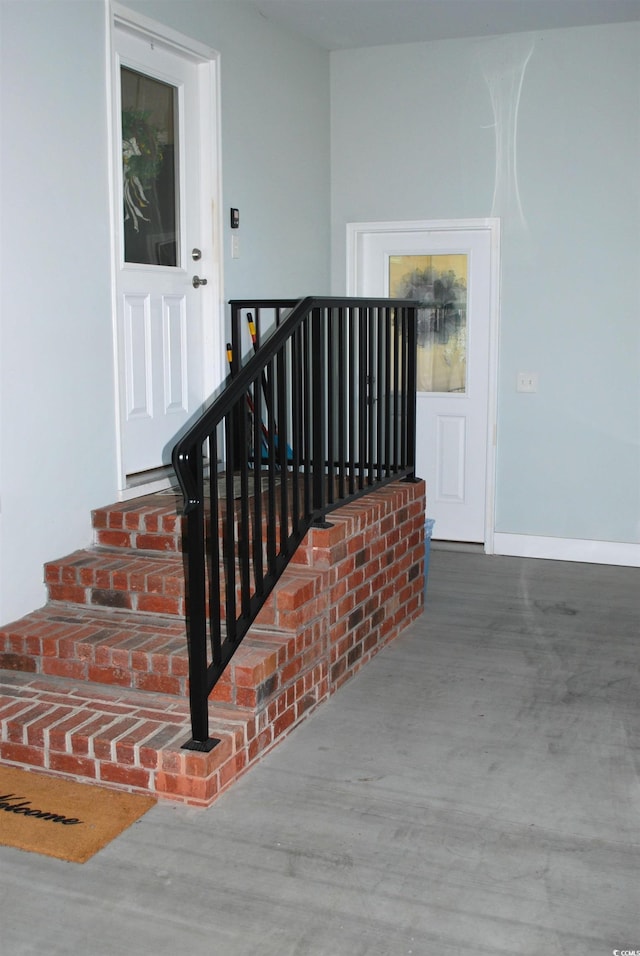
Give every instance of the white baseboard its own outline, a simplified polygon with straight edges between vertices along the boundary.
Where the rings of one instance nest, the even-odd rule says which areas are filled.
[[[540,558],[544,559],[636,567],[640,567],[640,544],[550,537],[503,533],[494,533],[493,544],[493,554],[500,555]]]

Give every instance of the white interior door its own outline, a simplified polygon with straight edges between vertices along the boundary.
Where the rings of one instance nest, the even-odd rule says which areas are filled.
[[[427,488],[427,515],[435,520],[434,539],[486,544],[493,502],[493,429],[490,425],[494,379],[491,334],[495,300],[494,244],[491,228],[438,227],[423,223],[360,224],[350,226],[349,258],[350,294],[416,298],[425,305],[418,313],[418,373],[416,474],[425,479]]]
[[[211,317],[215,324],[218,264],[214,260],[213,224],[210,211],[215,193],[213,171],[202,159],[211,155],[210,127],[205,119],[207,94],[200,60],[168,43],[117,22],[114,31],[114,106],[117,258],[116,277],[116,334],[118,365],[122,468],[125,477],[169,464],[171,449],[180,431],[199,408],[220,379],[213,368]]]

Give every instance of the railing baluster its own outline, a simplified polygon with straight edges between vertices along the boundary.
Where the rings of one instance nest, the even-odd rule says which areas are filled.
[[[284,554],[289,533],[288,483],[287,478],[288,473],[287,412],[287,398],[288,394],[284,351],[280,351],[276,357],[276,393],[275,397],[277,415],[274,422],[274,441],[277,432],[277,465],[280,477],[280,552]]]
[[[367,450],[366,445],[368,432],[367,425],[368,404],[369,400],[367,368],[367,325],[369,311],[367,307],[361,307],[359,311],[359,350],[358,354],[359,388],[358,400],[359,416],[359,474],[358,487],[362,490],[365,486],[365,472],[367,465]]]
[[[384,447],[385,477],[391,473],[391,453],[392,403],[392,391],[393,385],[391,375],[391,335],[392,309],[387,309],[384,333],[384,379],[385,383],[384,402],[384,414],[380,416],[384,423]]]
[[[343,498],[345,494],[346,446],[346,431],[347,419],[345,403],[345,385],[346,371],[345,352],[346,348],[345,337],[345,309],[341,306],[338,310],[338,339],[336,360],[337,376],[337,423],[338,437],[337,456],[338,478],[338,498]]]
[[[375,478],[375,436],[376,432],[375,425],[374,407],[376,383],[376,316],[377,310],[373,307],[368,313],[367,331],[368,345],[366,352],[366,364],[368,388],[367,401],[367,483],[373,486]]]
[[[306,315],[302,328],[302,352],[303,364],[301,369],[302,377],[302,422],[303,444],[303,490],[304,498],[303,502],[304,514],[310,514],[313,510],[312,485],[312,452],[310,444],[312,415],[311,400],[311,380],[312,358],[309,327],[310,317]]]
[[[253,441],[253,447],[260,449],[259,454],[254,456],[253,483],[254,490],[253,501],[253,560],[255,593],[261,594],[263,590],[263,552],[262,519],[263,514],[262,499],[262,471],[259,463],[262,457],[263,437],[263,406],[261,390],[257,388],[255,393],[254,406]]]
[[[326,500],[329,505],[335,501],[335,452],[334,448],[335,436],[335,406],[334,402],[336,385],[334,372],[335,364],[334,313],[332,308],[324,310],[326,333],[327,362],[326,369],[327,382],[326,389],[326,424],[327,446],[326,454],[327,468],[327,474],[326,481],[327,485]]]
[[[407,407],[406,425],[404,430],[407,446],[407,459],[405,464],[410,470],[409,478],[415,479],[416,443],[417,411],[417,362],[416,358],[417,342],[417,311],[414,306],[406,306],[407,316],[407,377],[405,391]]]
[[[293,521],[293,535],[297,534],[300,527],[301,512],[300,493],[300,484],[301,450],[303,446],[302,429],[302,379],[301,336],[300,329],[296,329],[291,338],[290,347],[292,402],[291,414],[292,418],[292,451],[293,455],[292,470],[292,499]]]
[[[220,613],[220,590],[221,586],[220,567],[221,562],[220,545],[218,479],[217,471],[218,451],[217,431],[214,430],[209,438],[210,452],[209,508],[210,514],[208,539],[210,555],[209,570],[209,622],[212,663],[219,665],[221,661],[221,651],[222,639]],[[207,537],[205,532],[205,542]]]
[[[250,547],[249,524],[249,463],[247,455],[240,463],[240,512],[237,522],[238,529],[237,538],[237,555],[240,577],[240,606],[242,616],[248,616],[249,612],[250,590]],[[248,447],[251,431],[249,423],[249,409],[245,403],[241,418],[240,441],[240,448]],[[258,466],[260,444],[256,448],[254,444],[254,468]],[[253,416],[254,420],[258,417],[254,411]]]
[[[348,307],[348,331],[349,335],[348,350],[348,411],[349,433],[349,494],[354,494],[356,489],[356,473],[357,419],[356,356],[357,356],[356,317],[357,308],[353,307]]]
[[[274,405],[273,388],[273,368],[270,362],[263,381],[266,393],[265,402],[267,417],[267,434],[265,438],[267,449],[266,463],[267,467],[267,490],[268,512],[267,545],[268,565],[270,573],[275,566],[278,549],[278,533],[276,503],[276,465],[274,431],[275,422],[273,412]]]
[[[235,519],[234,508],[235,493],[234,486],[234,440],[236,433],[235,424],[244,414],[244,395],[241,402],[235,406],[226,420],[227,468],[225,477],[226,493],[226,507],[224,519],[223,542],[223,552],[225,564],[225,618],[227,639],[235,642],[236,632],[236,599],[235,576],[235,534],[234,523]]]
[[[312,348],[313,362],[311,371],[312,383],[312,462],[313,510],[317,513],[323,512],[326,500],[325,493],[325,460],[326,398],[326,363],[325,346],[320,309],[316,308],[312,310]]]
[[[402,409],[400,401],[401,392],[400,367],[402,309],[396,309],[396,319],[394,327],[393,348],[393,370],[394,392],[394,418],[392,459],[394,471],[398,472],[400,465],[400,427],[402,419]]]
[[[197,493],[197,501],[188,514],[188,547],[185,584],[188,592],[187,609],[190,631],[189,656],[189,687],[193,737],[191,744],[194,749],[202,749],[208,747],[207,666],[206,609],[206,592],[205,571],[206,567],[203,471],[203,458],[200,445],[195,447],[192,455],[185,461]]]
[[[401,379],[402,387],[401,396],[402,418],[406,421],[408,411],[406,398],[407,364],[409,359],[408,348],[408,338],[407,317],[406,310],[402,309],[402,341],[401,364]],[[400,444],[400,462],[402,467],[406,467],[407,455],[406,431],[403,428],[400,432],[401,443]]]

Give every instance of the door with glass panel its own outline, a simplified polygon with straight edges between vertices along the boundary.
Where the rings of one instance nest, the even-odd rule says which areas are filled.
[[[383,223],[368,231],[365,222],[352,234],[350,272],[353,294],[387,296],[417,299],[421,304],[418,315],[417,378],[417,437],[416,472],[427,484],[427,515],[435,520],[433,537],[451,541],[485,543],[489,433],[491,278],[491,235],[488,230],[424,229],[402,229],[401,222],[385,232]]]
[[[212,226],[207,220],[201,191],[201,109],[197,62],[144,35],[115,27],[115,75],[117,215],[117,340],[121,439],[123,472],[127,477],[167,465],[174,440],[191,416],[200,408],[206,395],[204,311],[212,314]]]

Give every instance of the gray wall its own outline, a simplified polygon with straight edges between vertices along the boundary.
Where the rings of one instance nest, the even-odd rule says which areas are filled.
[[[44,602],[43,563],[89,541],[90,508],[106,502],[116,491],[114,378],[112,360],[108,167],[105,71],[105,13],[101,3],[1,2],[0,63],[2,168],[0,227],[1,231],[0,484],[0,623]]]
[[[637,23],[475,40],[451,41],[336,52],[331,57],[332,135],[332,252],[334,293],[345,289],[345,225],[350,221],[456,218],[501,216],[502,270],[497,479],[497,532],[622,542],[640,542],[640,221],[638,163],[640,156],[640,28]],[[517,371],[538,371],[539,391],[535,396],[515,393]]]

